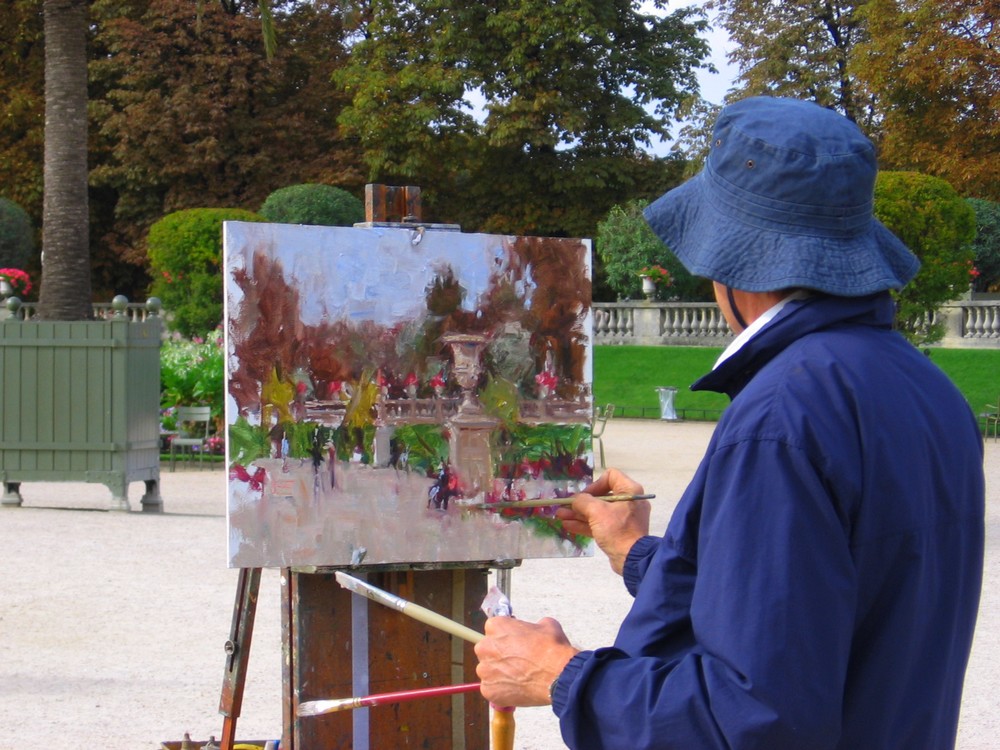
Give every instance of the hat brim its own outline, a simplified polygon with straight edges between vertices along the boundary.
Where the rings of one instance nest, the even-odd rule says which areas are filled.
[[[841,296],[861,296],[884,290],[901,288],[917,274],[921,262],[883,223],[873,218],[867,228],[849,237],[834,237],[808,233],[799,228],[789,227],[779,231],[771,226],[756,226],[744,217],[735,218],[722,210],[710,196],[703,171],[650,204],[643,212],[648,224],[690,273],[717,281],[727,286],[751,292],[774,291],[792,288],[806,288]]]

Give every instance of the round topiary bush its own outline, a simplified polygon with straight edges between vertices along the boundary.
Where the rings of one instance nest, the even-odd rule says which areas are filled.
[[[278,223],[303,224],[325,226],[349,226],[364,220],[364,207],[363,202],[344,189],[322,184],[307,183],[282,188],[270,194],[260,209],[260,214],[268,221]]]
[[[188,337],[203,335],[219,326],[222,320],[223,302],[222,259],[222,222],[227,221],[263,222],[262,216],[246,210],[223,208],[185,209],[169,214],[152,225],[147,240],[152,277],[151,294],[160,298],[167,313],[167,323],[173,329]]]
[[[17,204],[5,198],[0,198],[0,267],[9,267],[23,270],[34,253],[35,246],[34,231],[28,214]]]

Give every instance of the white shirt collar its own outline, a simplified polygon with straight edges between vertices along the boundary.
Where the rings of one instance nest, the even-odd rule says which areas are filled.
[[[775,318],[782,309],[791,301],[807,298],[810,294],[807,290],[796,290],[781,300],[757,318],[732,341],[722,353],[713,367],[713,371],[743,347],[746,343]]]

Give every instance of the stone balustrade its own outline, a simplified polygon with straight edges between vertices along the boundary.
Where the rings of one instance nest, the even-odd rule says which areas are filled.
[[[593,306],[594,326],[594,343],[598,345],[646,345],[725,346],[734,338],[716,303],[625,302],[611,303],[595,302]]]
[[[724,347],[734,338],[716,303],[628,302],[606,303],[596,301],[593,305],[594,331],[594,344],[601,345],[655,346],[659,345]],[[939,345],[946,348],[1000,348],[1000,300],[972,301],[962,300],[945,305],[935,314],[935,321],[940,320],[945,325],[945,336]]]
[[[152,297],[144,303],[131,303],[122,295],[117,295],[111,303],[92,303],[93,320],[100,320],[126,319],[130,322],[141,322],[160,315],[162,310],[162,304],[158,298]],[[4,300],[4,310],[0,318],[7,316],[23,321],[30,320],[36,316],[38,307],[38,302],[22,302],[14,298]]]

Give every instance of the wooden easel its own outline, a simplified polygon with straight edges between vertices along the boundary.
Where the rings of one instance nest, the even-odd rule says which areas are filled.
[[[370,715],[366,709],[310,717],[297,717],[296,710],[301,702],[478,681],[473,646],[348,592],[335,581],[335,568],[282,569],[283,709],[282,750],[362,750],[412,746],[444,750],[489,750],[490,730],[489,705],[475,692],[392,705]],[[486,617],[479,609],[487,593],[489,568],[508,569],[517,563],[488,561],[479,563],[366,566],[349,569],[353,575],[365,577],[376,586],[481,631]],[[232,750],[241,706],[261,569],[242,569],[235,603],[220,708],[224,718],[221,750]],[[365,199],[367,223],[412,225],[421,221],[420,188],[367,185]]]

